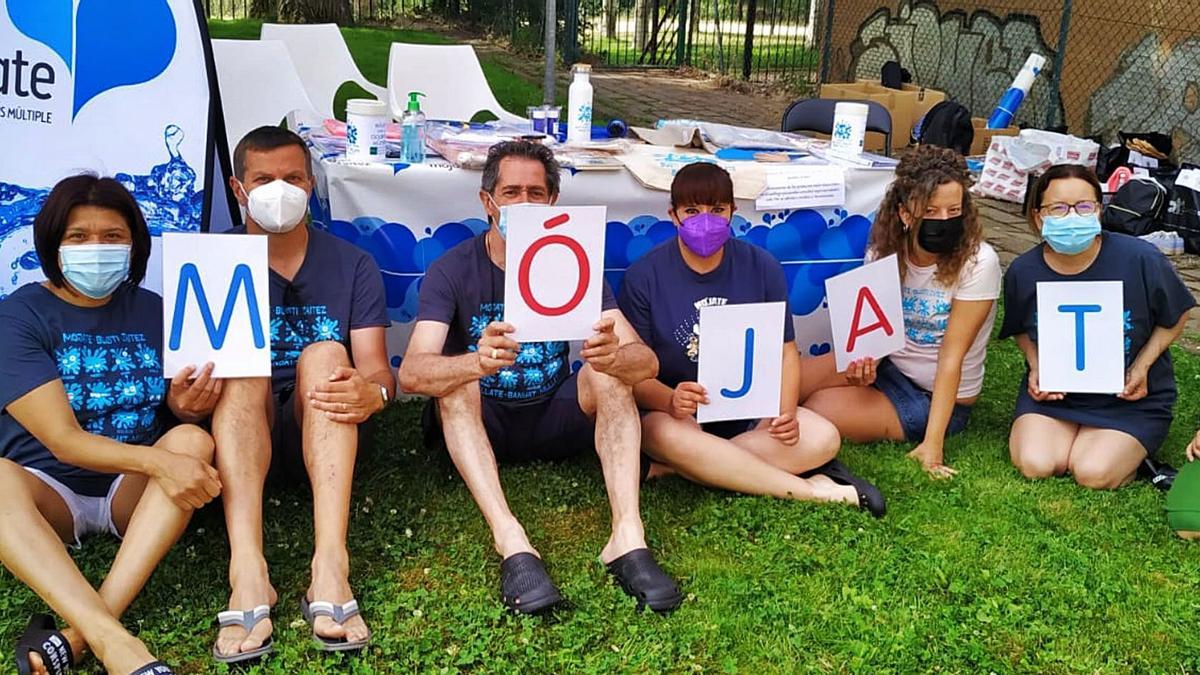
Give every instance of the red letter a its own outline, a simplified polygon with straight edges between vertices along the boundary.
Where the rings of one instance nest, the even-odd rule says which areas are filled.
[[[857,339],[878,329],[882,328],[889,337],[894,333],[893,328],[868,287],[861,287],[857,297],[855,311],[846,348],[846,353],[852,353]],[[875,316],[875,322],[869,325],[860,327],[862,315],[864,300],[869,304]]]

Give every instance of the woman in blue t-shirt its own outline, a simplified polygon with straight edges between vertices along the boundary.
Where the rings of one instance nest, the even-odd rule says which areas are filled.
[[[213,444],[208,434],[194,425],[179,425],[164,433],[164,398],[178,419],[198,419],[214,405],[216,385],[209,367],[190,385],[190,371],[180,373],[168,394],[161,364],[162,298],[138,286],[144,277],[151,246],[150,233],[136,202],[118,181],[87,176],[64,179],[50,193],[32,226],[36,250],[47,282],[24,285],[0,304],[0,501],[0,561],[72,626],[59,632],[50,616],[36,614],[15,646],[18,672],[61,673],[75,664],[89,647],[110,673],[170,673],[118,620],[181,533],[193,512],[217,496],[221,487],[212,462]],[[79,544],[81,537],[102,531],[124,539],[111,569],[97,592],[77,569],[62,543]]]
[[[787,301],[788,293],[783,269],[768,251],[732,237],[730,219],[735,211],[732,181],[728,173],[714,164],[698,163],[681,168],[672,182],[670,215],[679,235],[658,245],[630,267],[623,280],[619,302],[621,310],[659,360],[658,376],[635,386],[634,395],[643,414],[643,449],[654,462],[648,467],[652,476],[675,472],[695,482],[732,491],[796,499],[851,503],[882,517],[886,506],[877,488],[854,475],[834,459],[841,445],[836,427],[815,413],[798,406],[800,356],[796,347],[790,312],[785,318],[782,391],[779,416],[770,419],[700,424],[695,419],[698,408],[708,402],[707,393],[697,381],[699,308],[706,306]]]
[[[1102,231],[1100,221],[1101,187],[1092,170],[1081,166],[1061,165],[1049,169],[1038,179],[1031,196],[1030,225],[1045,241],[1014,260],[1004,276],[1005,314],[999,337],[1014,336],[1028,363],[1027,374],[1020,387],[1010,439],[1011,460],[1027,478],[1043,478],[1070,472],[1080,485],[1097,489],[1114,489],[1132,480],[1142,460],[1158,451],[1168,431],[1177,392],[1168,348],[1182,332],[1194,299],[1169,262],[1154,246],[1127,235]],[[1119,281],[1123,284],[1125,388],[1117,395],[1049,392],[1040,388],[1037,319],[1037,283],[1068,281]]]

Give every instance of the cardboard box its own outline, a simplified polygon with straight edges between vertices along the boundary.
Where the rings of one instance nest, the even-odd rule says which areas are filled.
[[[974,140],[971,147],[970,155],[973,156],[986,154],[991,144],[993,138],[999,136],[1017,136],[1021,130],[1016,127],[1009,127],[1005,129],[986,129],[987,120],[983,118],[973,117],[972,122],[974,129]]]
[[[894,150],[908,146],[914,124],[937,103],[945,99],[944,92],[908,84],[897,90],[884,87],[876,81],[860,80],[853,83],[821,85],[820,98],[849,100],[874,101],[888,109],[892,119],[892,146]],[[882,134],[867,134],[867,151],[877,151],[882,150]]]

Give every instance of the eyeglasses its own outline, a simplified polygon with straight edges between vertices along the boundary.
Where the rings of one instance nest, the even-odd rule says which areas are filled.
[[[1065,217],[1073,210],[1077,215],[1086,217],[1097,214],[1101,205],[1095,201],[1088,200],[1070,204],[1063,202],[1057,202],[1042,206],[1040,209],[1043,213],[1056,217]]]

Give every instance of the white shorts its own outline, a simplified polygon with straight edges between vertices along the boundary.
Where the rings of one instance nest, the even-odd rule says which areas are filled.
[[[112,503],[117,491],[123,480],[123,475],[117,477],[105,497],[96,497],[76,494],[68,487],[40,470],[28,467],[22,467],[36,477],[59,495],[69,510],[73,519],[75,540],[73,547],[79,548],[83,537],[90,534],[106,532],[120,539],[120,534],[112,519]]]

